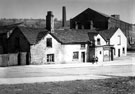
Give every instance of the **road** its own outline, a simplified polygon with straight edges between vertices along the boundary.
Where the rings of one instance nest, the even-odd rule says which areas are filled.
[[[0,68],[0,84],[8,84],[25,83],[41,82],[56,81],[64,81],[68,80],[85,79],[98,79],[114,77],[125,76],[135,76],[135,65],[133,64],[124,65],[120,64],[121,65],[111,65],[107,66],[103,65],[95,66],[89,66],[81,67],[83,66],[75,67],[62,67],[58,68],[52,67],[53,68],[48,68],[44,66],[24,66],[12,67]],[[130,53],[132,54],[128,54],[128,56],[123,58],[124,59],[120,58],[117,60],[113,62],[115,63],[125,62],[127,63],[132,61],[133,62],[134,62],[135,54],[133,53],[134,54]]]

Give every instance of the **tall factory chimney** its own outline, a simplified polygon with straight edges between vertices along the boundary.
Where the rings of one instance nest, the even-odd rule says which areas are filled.
[[[49,11],[47,12],[46,21],[46,29],[49,31],[54,32],[54,16],[52,12],[53,11]]]
[[[66,25],[66,7],[64,5],[62,8],[62,27],[65,27]]]

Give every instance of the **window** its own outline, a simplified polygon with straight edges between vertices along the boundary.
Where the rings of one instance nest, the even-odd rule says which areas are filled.
[[[100,39],[98,37],[97,41],[97,45],[100,45]]]
[[[47,47],[52,47],[52,38],[47,38],[46,43]]]
[[[54,62],[54,54],[47,54],[47,62]]]
[[[121,37],[122,36],[118,35],[118,45],[121,45]]]
[[[81,48],[84,49],[85,48],[85,44],[81,44]]]
[[[79,52],[73,52],[73,59],[78,59],[79,57]]]
[[[123,54],[125,54],[125,48],[123,46]]]

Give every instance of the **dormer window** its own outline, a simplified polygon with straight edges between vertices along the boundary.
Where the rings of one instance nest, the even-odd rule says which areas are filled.
[[[47,38],[46,43],[47,48],[48,47],[52,47],[52,38]]]
[[[100,38],[98,38],[97,41],[97,45],[101,45],[100,40]]]

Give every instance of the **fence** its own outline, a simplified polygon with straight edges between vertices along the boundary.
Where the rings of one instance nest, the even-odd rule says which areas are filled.
[[[14,66],[21,65],[26,65],[27,63],[27,52],[21,52],[21,53],[7,54],[0,54],[0,67]]]

